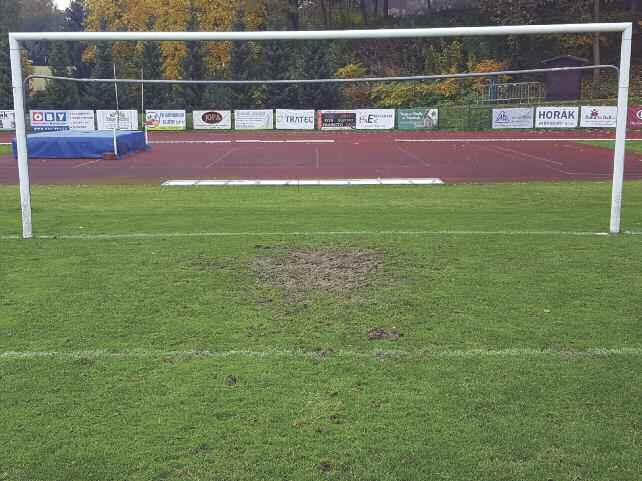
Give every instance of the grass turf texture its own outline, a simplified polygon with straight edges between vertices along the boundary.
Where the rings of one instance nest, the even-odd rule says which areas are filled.
[[[642,243],[638,236],[492,235],[283,235],[133,239],[1,241],[0,261],[0,480],[346,479],[363,480],[639,480],[641,476],[642,319]],[[377,230],[604,230],[609,210],[609,183],[564,183],[423,188],[213,189],[165,189],[137,186],[33,187],[35,233],[372,231]],[[258,281],[252,262],[259,257],[282,257],[294,249],[349,249],[377,251],[382,265],[357,289],[344,292],[318,290],[297,296]],[[642,231],[642,182],[626,182],[623,228]],[[0,234],[18,234],[17,187],[0,187]],[[402,336],[395,340],[368,340],[372,327],[396,328]]]
[[[580,143],[613,150],[615,146],[615,141],[594,140],[596,141],[582,141],[578,143]],[[627,140],[627,152],[634,153],[642,154],[642,140]]]

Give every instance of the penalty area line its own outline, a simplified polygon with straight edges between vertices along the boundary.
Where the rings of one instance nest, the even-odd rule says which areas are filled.
[[[582,350],[561,350],[525,348],[457,350],[441,349],[392,350],[367,350],[363,351],[338,349],[300,350],[275,349],[262,351],[242,350],[217,351],[213,350],[172,350],[168,351],[158,350],[137,349],[121,351],[103,350],[59,351],[0,351],[0,360],[38,359],[38,358],[63,360],[72,359],[86,359],[173,358],[195,359],[200,358],[311,358],[315,359],[344,358],[352,359],[357,358],[416,358],[420,359],[461,358],[590,358],[619,357],[642,357],[642,348],[634,347],[623,347],[621,348],[593,348]]]
[[[151,233],[91,234],[49,234],[35,235],[34,239],[53,240],[114,240],[137,239],[186,238],[213,237],[276,237],[355,236],[571,236],[594,237],[608,237],[612,235],[606,232],[574,231],[515,231],[499,230],[495,231],[469,230],[404,231],[383,230],[381,231],[292,231],[252,232],[248,231],[242,232],[197,232],[189,233],[185,232]],[[2,235],[0,240],[22,240],[20,235]],[[642,232],[635,232],[625,231],[619,235],[642,235]]]

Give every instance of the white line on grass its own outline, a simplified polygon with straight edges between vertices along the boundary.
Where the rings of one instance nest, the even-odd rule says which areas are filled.
[[[110,234],[45,234],[33,236],[38,239],[85,240],[151,239],[160,238],[221,237],[285,237],[294,236],[298,237],[331,236],[377,236],[381,235],[400,236],[468,236],[483,235],[494,236],[568,236],[607,237],[612,235],[606,232],[574,231],[507,231],[444,230],[440,231],[306,231],[274,232],[201,232],[183,233],[179,232],[159,233],[132,233]],[[22,238],[18,235],[0,235],[0,240],[18,240]],[[642,235],[642,232],[626,231],[620,235]]]
[[[642,356],[642,348],[634,347],[622,347],[620,348],[591,348],[583,350],[518,348],[500,349],[475,349],[465,350],[437,349],[397,350],[366,350],[362,351],[337,349],[315,350],[310,351],[301,349],[289,350],[272,349],[263,351],[239,350],[216,351],[212,350],[172,350],[168,351],[158,350],[137,349],[121,351],[103,350],[59,351],[0,351],[0,360],[45,358],[52,359],[76,359],[87,358],[102,359],[125,358],[276,358],[284,357],[301,358],[387,358],[506,358],[549,357],[572,358],[599,358],[615,356],[634,357]]]

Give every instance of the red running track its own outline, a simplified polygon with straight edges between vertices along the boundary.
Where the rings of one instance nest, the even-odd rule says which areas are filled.
[[[609,180],[612,174],[612,151],[577,143],[574,139],[613,138],[613,132],[589,131],[531,132],[491,132],[387,132],[383,133],[319,132],[220,133],[208,132],[153,133],[151,137],[152,148],[148,151],[114,161],[78,159],[34,159],[30,161],[30,175],[33,183],[156,183],[170,179],[295,179],[436,177],[448,182],[487,182],[553,180]],[[11,156],[0,156],[0,184],[16,184],[18,180],[16,162]],[[630,179],[642,178],[642,154],[628,154],[625,163],[626,177]],[[10,142],[10,134],[0,132],[0,142]],[[642,139],[642,132],[631,132],[628,137]]]

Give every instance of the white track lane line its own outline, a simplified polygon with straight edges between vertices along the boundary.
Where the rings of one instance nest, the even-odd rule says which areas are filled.
[[[230,140],[177,140],[173,141],[150,141],[149,144],[229,144],[233,142]]]
[[[396,146],[397,149],[404,154],[417,162],[419,162],[425,166],[426,167],[430,167],[430,163],[420,157],[416,155],[404,148],[400,146]]]
[[[624,231],[618,235],[612,235],[607,232],[573,231],[516,231],[500,230],[494,231],[458,230],[424,231],[383,231],[315,231],[249,232],[201,232],[183,233],[179,232],[167,233],[134,233],[112,234],[47,234],[35,235],[34,239],[51,240],[111,240],[144,239],[219,237],[312,237],[319,236],[323,237],[360,236],[383,236],[387,235],[394,236],[535,236],[606,237],[637,236],[642,235],[642,231]],[[0,240],[22,240],[21,236],[17,235],[0,235]]]
[[[236,148],[232,148],[221,155],[213,161],[206,165],[205,168],[210,168],[218,163],[222,161],[230,155],[237,151],[237,149]]]
[[[306,144],[334,143],[335,143],[335,140],[328,139],[318,140],[309,139],[291,140],[274,140],[252,139],[240,139],[238,140],[234,140],[235,143],[248,143],[271,144],[293,143]]]
[[[576,359],[596,359],[608,357],[642,357],[642,347],[598,348],[580,350],[563,350],[524,348],[458,350],[444,349],[388,350],[366,350],[362,351],[341,349],[313,350],[312,351],[279,349],[259,351],[245,350],[230,350],[224,351],[206,350],[177,350],[171,351],[140,349],[117,351],[105,349],[74,351],[0,351],[0,360],[40,359],[56,359],[60,360],[90,358],[98,359],[141,358],[188,358],[309,358],[315,359],[344,358],[378,359],[387,358],[416,358],[420,359],[461,358],[553,358]]]
[[[608,138],[455,138],[451,139],[393,139],[397,142],[413,142],[417,143],[422,142],[471,142],[569,142],[592,141],[613,141],[616,139]],[[626,139],[629,140],[642,140],[642,139]]]
[[[81,163],[76,165],[72,167],[72,169],[76,169],[82,167],[96,163],[100,160],[97,159],[96,160],[92,160]]]

